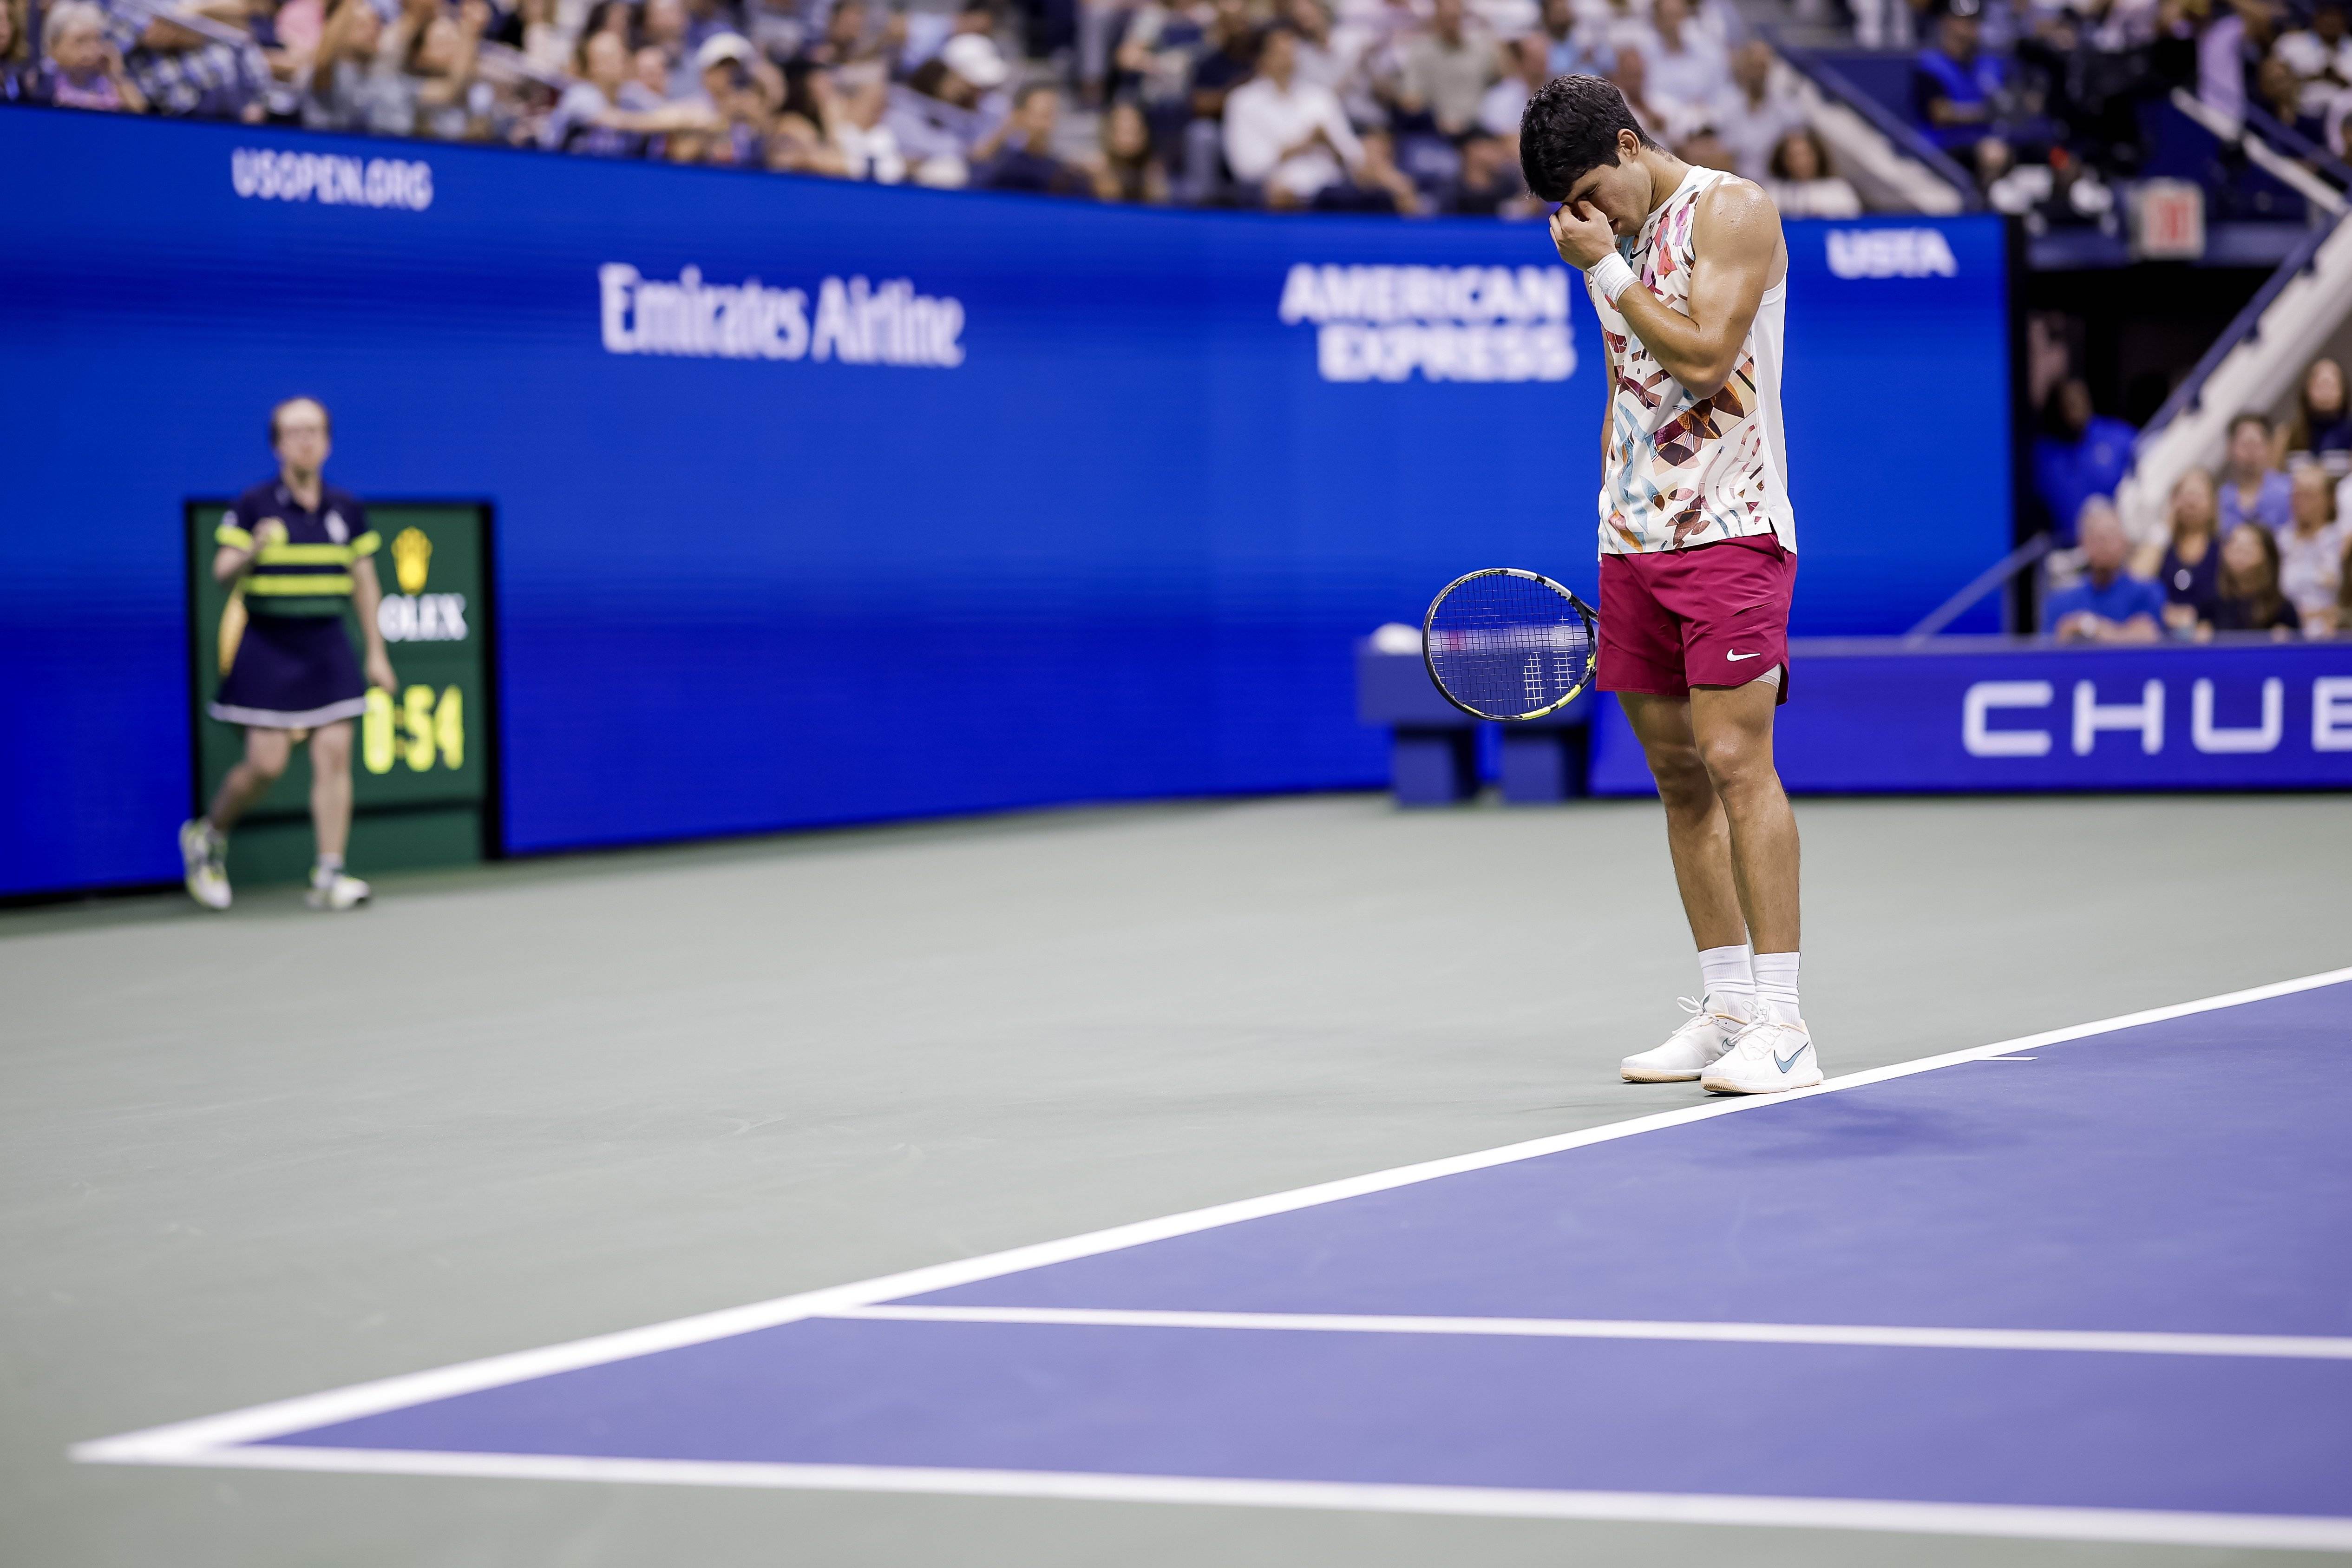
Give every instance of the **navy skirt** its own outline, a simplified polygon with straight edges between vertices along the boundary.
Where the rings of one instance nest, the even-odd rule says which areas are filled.
[[[212,717],[231,723],[261,728],[306,729],[360,715],[364,710],[365,684],[341,616],[308,617],[253,615],[248,621],[231,668],[209,709]]]

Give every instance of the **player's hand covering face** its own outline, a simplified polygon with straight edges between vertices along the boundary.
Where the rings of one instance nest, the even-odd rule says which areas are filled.
[[[1617,236],[1610,219],[1590,202],[1565,203],[1554,211],[1550,220],[1550,231],[1559,256],[1579,270],[1590,268],[1615,250]]]

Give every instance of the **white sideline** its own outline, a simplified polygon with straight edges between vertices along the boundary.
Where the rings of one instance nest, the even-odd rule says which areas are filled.
[[[1368,1487],[1171,1478],[1031,1476],[1028,1472],[929,1471],[863,1467],[688,1465],[652,1461],[236,1447],[374,1414],[880,1303],[1385,1190],[1946,1068],[2352,981],[2352,966],[1842,1076],[1808,1090],[1731,1100],[1407,1166],[590,1338],[400,1375],[73,1445],[68,1454],[79,1462],[515,1476],[940,1491],[1010,1490],[1018,1480],[1031,1496],[1115,1496],[1142,1500],[1256,1501],[1286,1506],[1402,1509],[1446,1512],[1528,1511],[1527,1499],[1618,1500],[1605,1504],[1651,1512],[1568,1511],[1565,1502],[1537,1510],[1553,1518],[1715,1518],[1717,1504],[1740,1512],[1722,1522],[1819,1523],[1840,1527],[2126,1540],[2193,1540],[2219,1544],[2352,1546],[2352,1523],[2093,1510],[1979,1508],[1813,1500],[1655,1498],[1595,1493],[1525,1493],[1490,1489]],[[2118,1530],[2148,1528],[2129,1520],[2199,1520],[2198,1531],[2241,1528],[2251,1533],[2179,1535],[2098,1534],[2080,1521],[2114,1517]],[[2080,1518],[2073,1528],[1863,1522],[1869,1519],[1948,1514],[1974,1519]],[[831,1479],[709,1480],[687,1472],[713,1472],[835,1477]],[[1367,1500],[1409,1495],[1456,1500],[1452,1503]],[[1517,1503],[1474,1508],[1462,1499],[1492,1496]],[[993,1483],[951,1484],[958,1478],[995,1476]],[[1808,1508],[1838,1515],[1797,1517]]]
[[[864,1321],[1510,1337],[1809,1344],[1812,1345],[2352,1360],[2352,1338],[2175,1332],[1983,1329],[1756,1322],[1598,1320],[1314,1313],[896,1305],[838,1308],[812,1317]]]
[[[1821,1528],[1916,1533],[2314,1551],[2352,1549],[2352,1521],[2307,1517],[2037,1506],[1902,1502],[1853,1499],[1526,1489],[1401,1484],[1300,1482],[1225,1478],[377,1450],[288,1447],[211,1450],[178,1463],[236,1468],[465,1478],[883,1492],[1661,1523]]]

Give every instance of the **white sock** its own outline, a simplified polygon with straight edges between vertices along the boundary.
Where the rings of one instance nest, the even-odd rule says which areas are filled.
[[[1698,954],[1704,994],[1723,998],[1746,1000],[1754,994],[1756,987],[1751,973],[1748,950],[1744,943],[1701,950]]]
[[[1799,978],[1800,954],[1795,952],[1754,954],[1752,965],[1756,992],[1760,999],[1770,1003],[1789,1019],[1799,1017]]]
[[[343,856],[320,854],[318,858],[311,879],[315,886],[324,886],[343,869],[344,862]]]

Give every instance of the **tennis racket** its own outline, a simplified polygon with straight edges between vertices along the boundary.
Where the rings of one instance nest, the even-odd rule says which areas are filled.
[[[1476,719],[1527,721],[1558,711],[1581,692],[1591,680],[1598,652],[1594,612],[1567,587],[1535,573],[1513,568],[1489,568],[1461,576],[1440,592],[1424,616],[1423,655],[1433,682],[1450,703]]]

